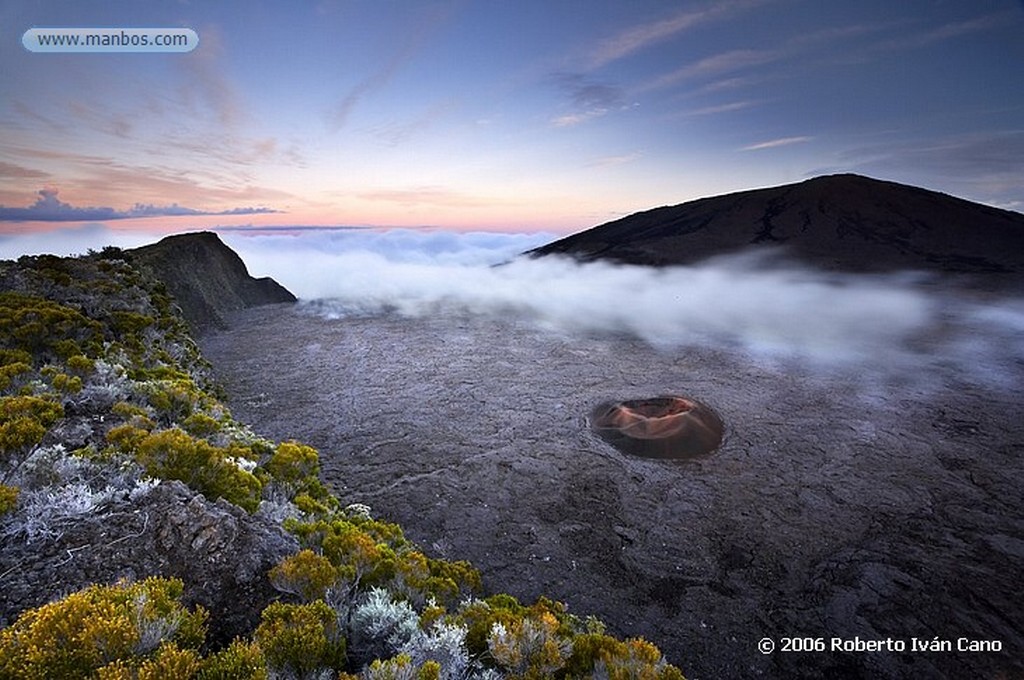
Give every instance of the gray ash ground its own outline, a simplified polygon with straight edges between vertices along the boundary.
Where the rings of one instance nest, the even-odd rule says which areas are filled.
[[[487,590],[509,592],[527,602],[542,594],[566,601],[574,613],[598,615],[620,637],[642,636],[656,643],[691,678],[788,677],[1024,677],[1024,421],[1020,409],[1021,361],[1007,356],[1009,383],[997,388],[973,384],[949,367],[930,367],[917,379],[824,372],[707,348],[659,352],[630,337],[562,336],[521,320],[445,312],[418,319],[383,313],[326,320],[314,305],[277,306],[239,312],[229,329],[203,337],[201,347],[228,390],[231,411],[266,437],[304,441],[320,449],[325,479],[345,501],[366,503],[433,554],[472,561],[482,572]],[[726,439],[716,454],[693,462],[628,458],[589,429],[586,417],[599,402],[660,395],[687,394],[713,407],[726,423]],[[758,653],[758,640],[783,636],[904,641],[906,652]],[[1002,652],[956,652],[957,638],[1000,641]],[[913,640],[950,640],[953,652],[912,652]]]

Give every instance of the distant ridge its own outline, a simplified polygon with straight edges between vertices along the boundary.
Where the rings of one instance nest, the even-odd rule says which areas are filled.
[[[297,301],[293,294],[270,277],[252,278],[240,257],[211,232],[196,232],[169,236],[154,244],[126,251],[133,264],[149,268],[157,278],[163,281],[181,308],[184,316],[195,329],[200,330],[212,327],[224,327],[226,314],[244,308],[266,304]]]
[[[694,263],[710,257],[772,246],[782,246],[790,257],[824,269],[859,272],[906,270],[925,270],[978,275],[991,274],[1016,281],[1024,280],[1024,214],[1003,210],[916,187],[850,174],[817,177],[800,183],[717,196],[641,212],[580,232],[529,252],[533,256],[567,254],[584,261],[606,259],[624,263],[660,266]]]

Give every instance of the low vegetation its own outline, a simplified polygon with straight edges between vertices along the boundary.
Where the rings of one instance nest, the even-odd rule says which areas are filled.
[[[34,257],[0,265],[0,346],[0,533],[6,541],[59,537],[61,525],[95,513],[111,498],[130,499],[165,480],[179,480],[212,502],[222,500],[280,523],[301,547],[266,574],[280,598],[266,606],[250,633],[218,648],[206,638],[210,612],[186,605],[182,582],[168,577],[99,583],[24,613],[0,633],[0,679],[12,678],[365,678],[369,679],[544,678],[683,678],[652,644],[640,639],[620,640],[606,634],[600,621],[571,615],[563,604],[543,598],[528,606],[505,594],[483,594],[479,574],[469,563],[432,558],[407,539],[399,526],[376,518],[368,507],[339,500],[319,480],[319,452],[301,442],[269,442],[234,420],[165,288],[130,266],[115,248],[80,258]]]

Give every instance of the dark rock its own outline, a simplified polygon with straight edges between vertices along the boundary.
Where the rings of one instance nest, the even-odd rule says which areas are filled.
[[[250,276],[243,261],[212,232],[199,232],[168,236],[155,244],[125,251],[132,263],[148,269],[164,283],[181,308],[183,315],[196,330],[211,327],[225,327],[224,315],[229,312],[259,305],[297,301],[295,296],[269,277],[256,279]]]
[[[29,543],[8,539],[0,556],[0,626],[11,624],[19,612],[96,583],[111,583],[121,578],[140,579],[155,575],[180,578],[184,583],[184,601],[188,606],[201,605],[211,612],[208,640],[213,645],[225,644],[235,637],[252,633],[263,608],[278,596],[267,578],[267,571],[286,556],[299,550],[296,541],[275,523],[247,513],[226,501],[211,502],[177,481],[164,481],[140,497],[109,504],[82,518],[62,525],[56,535]]]
[[[1024,215],[931,191],[850,174],[819,177],[795,184],[712,197],[641,212],[592,228],[530,251],[531,255],[567,254],[582,260],[607,259],[623,263],[660,266],[687,264],[743,250],[783,248],[788,256],[823,269],[858,272],[913,270],[986,276],[988,283],[1020,282],[1024,276]]]
[[[297,437],[320,449],[324,478],[346,502],[366,503],[422,546],[437,545],[480,568],[485,587],[530,601],[542,594],[567,602],[573,614],[597,614],[615,635],[650,639],[690,678],[1024,678],[1024,514],[1024,421],[1019,417],[1024,368],[1011,345],[999,359],[1008,387],[972,383],[937,356],[925,375],[892,374],[892,379],[762,362],[738,352],[698,347],[663,353],[623,336],[569,337],[537,330],[507,317],[461,317],[440,313],[416,320],[383,314],[325,321],[296,309],[266,307],[240,312],[234,328],[204,337],[204,351],[228,386],[230,410],[268,438]],[[721,415],[728,431],[715,455],[684,461],[624,456],[589,427],[584,414],[597,403],[634,394],[696,394]],[[759,653],[758,640],[782,636],[904,641],[906,652]],[[999,639],[1001,652],[914,653],[910,640]]]

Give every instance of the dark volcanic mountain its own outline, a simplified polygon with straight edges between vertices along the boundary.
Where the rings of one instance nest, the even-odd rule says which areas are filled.
[[[265,304],[297,301],[293,294],[269,277],[257,278],[250,276],[244,262],[212,232],[198,232],[169,236],[154,244],[126,251],[133,264],[149,268],[157,278],[163,281],[180,306],[184,317],[197,329],[225,326],[224,317],[228,312]]]
[[[795,184],[718,196],[641,212],[570,236],[532,251],[530,255],[568,254],[582,260],[608,259],[625,263],[661,266],[693,263],[714,256],[770,246],[783,246],[788,255],[823,269],[859,272],[913,269],[971,274],[1001,274],[1000,280],[1020,280],[1024,275],[1024,216],[927,190],[850,174],[819,177]]]

